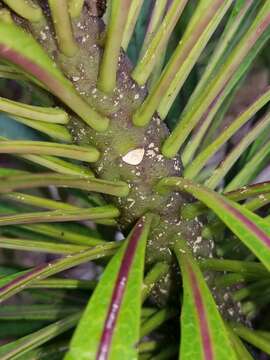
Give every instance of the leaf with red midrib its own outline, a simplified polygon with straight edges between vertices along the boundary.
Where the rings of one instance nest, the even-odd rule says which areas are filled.
[[[1,21],[0,24],[0,57],[14,64],[35,79],[44,85],[55,95],[61,100],[83,119],[86,123],[98,131],[105,131],[110,120],[95,111],[79,94],[73,85],[61,72],[47,54],[32,36],[15,25]]]
[[[197,360],[236,360],[237,358],[232,346],[229,336],[211,293],[196,262],[192,258],[186,246],[183,242],[179,241],[175,247],[175,251],[181,268],[183,282],[184,294],[181,318],[181,339],[179,359],[184,360],[196,359]]]
[[[146,243],[152,219],[152,215],[146,215],[136,224],[125,243],[107,266],[76,330],[70,346],[70,349],[64,360],[76,360],[79,353],[81,360],[91,359],[100,360],[137,359],[137,354],[136,345],[139,339],[141,303],[141,291],[143,279],[145,251]]]

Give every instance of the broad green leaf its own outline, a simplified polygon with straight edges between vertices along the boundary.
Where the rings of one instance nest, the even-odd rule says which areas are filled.
[[[184,293],[183,304],[181,312],[181,339],[179,359],[184,360],[194,359],[199,360],[237,360],[237,357],[232,347],[227,330],[219,313],[216,304],[210,291],[198,266],[190,254],[185,244],[181,241],[178,241],[174,248],[180,265],[183,282]]]
[[[12,24],[1,21],[0,24],[0,57],[16,65],[45,85],[53,94],[57,96],[89,125],[98,131],[104,131],[108,126],[109,120],[98,113],[89,106],[80,96],[72,84],[60,71],[39,44],[34,39],[31,35],[27,33],[17,26]]]
[[[146,243],[151,224],[152,216],[149,214],[142,218],[134,227],[125,243],[109,263],[90,301],[71,342],[70,350],[64,360],[70,360],[77,359],[80,353],[80,360],[97,359],[108,359],[112,360],[125,359],[137,359],[137,353],[136,345],[139,339],[139,334],[141,310],[141,290],[143,281],[144,261]]]
[[[268,224],[266,221],[245,208],[217,193],[201,185],[186,179],[174,177],[162,179],[158,184],[157,189],[159,191],[168,191],[168,189],[173,188],[188,192],[202,202],[214,212],[239,238],[262,262],[269,271],[270,269],[270,229]]]

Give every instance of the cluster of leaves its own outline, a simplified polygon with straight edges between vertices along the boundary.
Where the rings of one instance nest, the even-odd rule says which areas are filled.
[[[69,119],[67,110],[55,106],[48,92],[65,104],[89,126],[98,131],[106,131],[110,120],[88,105],[36,41],[12,21],[11,11],[31,22],[43,21],[43,13],[38,3],[4,0],[5,7],[0,10],[0,76],[25,85],[31,83],[39,103],[26,104],[0,97],[0,110],[6,117],[39,132],[39,138],[34,140],[1,137],[0,154],[10,154],[8,166],[1,165],[0,206],[0,247],[4,249],[0,274],[0,309],[1,338],[7,343],[0,346],[1,359],[167,359],[171,358],[216,360],[253,358],[241,340],[270,355],[269,311],[256,331],[242,324],[224,321],[203,275],[204,271],[221,272],[214,285],[219,289],[229,288],[234,302],[241,302],[241,311],[247,319],[258,315],[269,305],[270,235],[269,216],[270,182],[251,185],[270,159],[270,146],[268,132],[270,121],[267,105],[270,100],[270,91],[268,87],[221,132],[223,120],[247,74],[259,53],[267,44],[270,36],[270,0],[203,0],[198,2],[183,0],[158,0],[151,2],[140,0],[111,0],[104,18],[107,23],[107,34],[98,83],[99,89],[109,94],[115,87],[120,47],[129,52],[136,63],[131,76],[140,85],[149,85],[149,95],[133,115],[134,126],[147,126],[156,112],[173,130],[162,146],[162,154],[170,159],[180,152],[184,166],[183,177],[162,178],[153,191],[162,194],[172,191],[187,192],[198,200],[182,209],[181,216],[187,219],[202,215],[208,220],[201,237],[214,239],[219,258],[196,260],[183,239],[176,239],[173,249],[181,272],[182,286],[179,290],[181,301],[159,308],[148,299],[154,287],[168,272],[169,264],[158,262],[145,274],[145,249],[150,232],[158,220],[154,214],[146,213],[135,225],[124,242],[110,241],[115,236],[119,208],[106,204],[101,194],[126,198],[129,191],[127,183],[107,181],[96,178],[86,164],[98,161],[99,152],[96,148],[73,145],[67,126]],[[60,51],[71,58],[76,50],[76,43],[72,36],[71,18],[79,18],[84,0],[48,0]],[[62,272],[91,261],[104,271],[100,279],[86,280],[60,276]],[[250,130],[231,150],[219,164],[210,160],[241,128],[252,120]],[[55,254],[46,263],[26,268],[16,257],[17,251]],[[61,200],[55,200],[51,195],[51,186],[60,190]],[[89,219],[96,224],[95,230],[85,224]],[[16,294],[14,304],[6,302]],[[39,168],[51,170],[46,175]],[[73,336],[71,330],[77,326]]]

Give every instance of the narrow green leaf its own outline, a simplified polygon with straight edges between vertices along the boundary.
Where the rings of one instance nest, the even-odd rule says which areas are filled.
[[[76,18],[79,17],[82,11],[84,3],[84,0],[68,0],[69,11],[72,18]]]
[[[88,248],[85,246],[74,245],[68,244],[60,244],[51,242],[39,241],[36,240],[34,241],[27,239],[10,238],[4,237],[0,237],[0,248],[7,249],[11,249],[25,251],[33,251],[41,253],[43,252],[47,253],[58,254],[69,254],[85,250]]]
[[[139,330],[141,310],[141,291],[143,279],[144,261],[146,243],[152,219],[152,215],[146,215],[136,224],[125,243],[113,258],[107,267],[94,293],[91,298],[87,308],[72,339],[69,352],[65,358],[67,360],[77,359],[78,354],[80,354],[80,359],[104,359],[109,357],[111,360],[116,359],[133,359],[137,358],[137,352],[136,345],[139,339]]]
[[[245,163],[243,167],[234,177],[230,182],[225,188],[224,191],[229,192],[237,189],[249,183],[251,183],[268,162],[270,155],[270,143],[269,141],[259,149],[250,160]]]
[[[126,51],[133,34],[139,15],[143,5],[144,0],[133,0],[131,3],[130,8],[128,14],[127,21],[126,23],[122,41],[122,48]]]
[[[216,188],[220,182],[221,182],[228,172],[239,158],[243,152],[247,149],[250,144],[255,141],[260,134],[267,129],[270,124],[270,111],[248,132],[226,157],[222,162],[218,168],[214,170],[211,177],[204,182],[206,186],[212,189]]]
[[[140,85],[142,85],[146,82],[155,66],[156,60],[157,55],[164,51],[165,48],[174,28],[184,9],[187,3],[187,0],[174,0],[171,4],[169,9],[158,31],[153,38],[149,46],[147,51],[139,62],[133,71],[132,76],[135,81]]]
[[[79,319],[82,313],[77,313],[69,316],[64,319],[58,321],[36,332],[19,339],[7,344],[0,347],[0,354],[1,360],[15,359],[33,349],[63,333],[75,326]]]
[[[69,162],[65,160],[61,159],[57,157],[46,155],[41,156],[39,155],[21,155],[15,154],[16,157],[26,160],[50,170],[60,174],[71,175],[81,177],[93,177],[94,175],[92,171],[88,168],[84,166]]]
[[[191,194],[211,209],[239,238],[262,262],[269,271],[270,269],[270,229],[268,223],[250,211],[219,194],[203,186],[182,178],[173,177],[171,178],[165,178],[160,181],[157,187],[158,191],[169,191],[170,188],[174,188],[189,192]]]
[[[149,123],[153,115],[160,105],[164,96],[164,92],[168,92],[170,97],[174,94],[178,93],[208,41],[225,14],[232,2],[232,0],[202,0],[199,4],[193,18],[190,22],[188,27],[184,35],[169,62],[165,68],[159,80],[145,101],[135,113],[133,119],[134,124],[138,126],[144,126]],[[148,50],[145,55],[149,56]]]
[[[270,337],[268,338],[261,336],[260,331],[256,331],[235,323],[236,324],[231,324],[231,327],[235,333],[245,341],[260,349],[269,355],[270,355],[270,340],[269,342]]]
[[[43,121],[39,121],[13,115],[10,119],[25,125],[40,132],[49,136],[53,139],[63,142],[70,143],[72,142],[72,137],[67,128],[63,125],[56,124],[50,123]]]
[[[180,240],[174,247],[178,261],[180,265],[183,282],[184,293],[183,306],[181,312],[181,342],[179,359],[184,360],[194,359],[199,360],[237,360],[237,356],[232,348],[228,333],[224,324],[221,316],[218,311],[217,306],[210,291],[198,266],[190,254],[185,244]]]
[[[30,287],[34,283],[38,280],[46,279],[51,276],[78,265],[86,262],[113,254],[118,247],[120,247],[118,243],[112,242],[114,243],[108,243],[104,245],[100,245],[90,249],[73,254],[70,254],[62,258],[53,261],[49,263],[42,264],[36,268],[26,271],[19,273],[21,274],[10,275],[10,279],[7,283],[7,279],[0,281],[0,303],[14,295]]]
[[[14,64],[38,80],[43,84],[54,94],[82,118],[85,122],[98,131],[103,131],[107,129],[109,122],[108,118],[101,115],[94,110],[82,99],[70,81],[62,74],[39,44],[35,41],[33,37],[15,25],[6,23],[2,21],[0,24],[0,57]]]
[[[229,334],[229,336],[239,360],[243,360],[241,359],[248,360],[254,360],[254,359],[250,353],[248,351],[245,346],[239,338],[233,331],[230,326],[227,325],[226,327]]]
[[[2,305],[0,308],[0,320],[6,320],[4,321],[11,320],[15,321],[22,320],[31,320],[36,321],[40,320],[53,321],[79,311],[81,309],[77,306],[73,306],[67,305],[64,307],[61,305],[56,304],[50,305],[40,305],[32,304],[30,305]]]
[[[116,86],[118,64],[119,60],[119,56],[124,32],[128,17],[129,10],[131,5],[132,0],[114,0],[111,5],[111,11],[109,20],[107,28],[107,32],[105,46],[103,55],[100,67],[100,70],[98,82],[98,86],[100,90],[107,93],[111,93]]]
[[[194,178],[200,171],[207,162],[221,147],[223,145],[248,121],[264,106],[270,101],[270,89],[266,88],[268,89],[261,95],[243,112],[211,143],[208,147],[198,154],[198,156],[186,167],[185,172],[185,177],[190,179]]]
[[[10,215],[0,216],[0,226],[22,224],[48,223],[53,222],[78,221],[88,220],[103,219],[118,217],[120,213],[118,209],[111,205],[100,207],[94,207],[89,209],[79,208],[75,210],[59,210],[36,212],[22,213],[14,215]]]
[[[86,179],[78,176],[60,175],[55,174],[51,173],[44,173],[40,174],[32,174],[12,176],[8,177],[8,176],[0,178],[1,184],[0,193],[4,193],[11,192],[18,189],[27,189],[35,187],[46,187],[52,185],[59,187],[69,187],[87,191],[92,191],[116,196],[123,197],[127,196],[129,192],[129,187],[127,183],[120,181],[107,181],[99,179],[91,178]]]
[[[0,111],[7,113],[10,115],[14,115],[19,116],[38,121],[42,121],[51,123],[62,124],[67,124],[69,120],[68,114],[63,110],[59,108],[52,108],[39,106],[35,106],[14,101],[0,97]]]
[[[68,6],[68,2],[65,0],[48,0],[49,5],[56,35],[57,42],[60,50],[65,56],[71,57],[75,55],[78,50],[77,44],[73,35],[71,20]]]
[[[7,5],[15,12],[23,18],[24,18],[32,22],[38,22],[42,21],[43,17],[43,15],[40,7],[35,3],[27,1],[17,0],[16,1],[12,0],[3,0],[3,2]]]
[[[218,109],[224,99],[223,95],[230,89],[232,89],[246,71],[254,59],[254,57],[266,42],[270,34],[269,28],[270,20],[270,1],[266,0],[253,22],[244,35],[241,40],[220,68],[216,75],[208,83],[196,101],[191,111],[186,113],[163,145],[163,154],[168,157],[173,157],[178,151],[194,128],[203,117],[208,115],[208,111],[212,113],[213,108]],[[229,83],[229,88],[226,87]]]
[[[28,154],[49,155],[60,156],[87,162],[96,162],[99,158],[100,155],[98,150],[93,147],[89,146],[85,147],[74,145],[68,145],[42,141],[32,141],[10,140],[0,141],[0,153],[17,154]]]

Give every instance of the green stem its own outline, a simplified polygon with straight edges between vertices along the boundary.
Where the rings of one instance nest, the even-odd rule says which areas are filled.
[[[111,11],[107,32],[105,45],[104,52],[100,66],[100,70],[98,82],[98,88],[102,91],[106,93],[111,93],[116,86],[118,64],[119,60],[120,50],[124,31],[127,21],[129,10],[131,4],[131,0],[114,0],[111,7]]]
[[[72,26],[69,13],[68,4],[68,0],[48,0],[53,20],[54,28],[55,28],[56,36],[60,51],[66,56],[71,57],[75,55],[78,49],[73,35]]]

